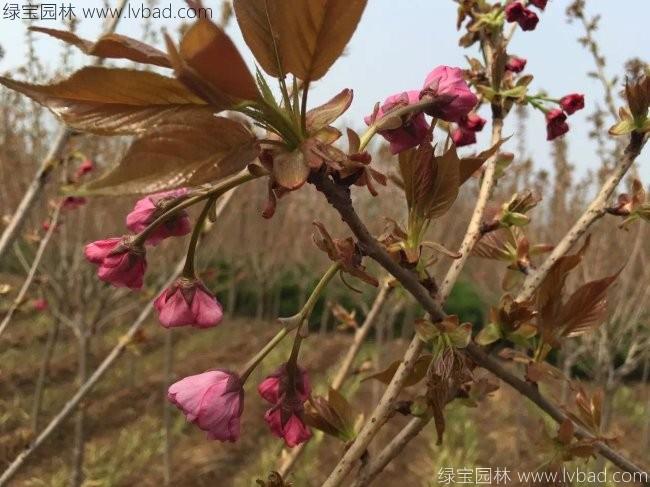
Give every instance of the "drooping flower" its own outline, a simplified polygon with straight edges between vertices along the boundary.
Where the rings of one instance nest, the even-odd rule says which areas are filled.
[[[465,129],[460,126],[453,131],[451,136],[454,143],[457,147],[460,147],[470,145],[476,143],[476,134],[474,131]]]
[[[569,131],[569,126],[567,122],[566,123],[567,116],[562,110],[558,109],[554,109],[549,111],[546,115],[547,129],[547,140],[553,140]]]
[[[161,293],[154,302],[154,306],[158,313],[160,323],[167,328],[186,326],[193,326],[199,328],[207,328],[217,326],[223,319],[223,308],[216,298],[205,286],[200,280],[181,277]]]
[[[237,374],[224,370],[213,370],[187,377],[171,385],[168,390],[168,399],[184,413],[187,420],[194,423],[200,428],[208,433],[207,437],[214,440],[234,442],[240,437],[240,419],[244,405],[244,393],[240,379]]]
[[[506,5],[505,10],[506,20],[509,22],[517,22],[523,31],[527,31],[534,30],[539,20],[537,14],[524,6],[521,2],[516,1]]]
[[[523,31],[531,31],[535,29],[539,21],[539,17],[536,13],[529,9],[524,9],[523,15],[518,22],[519,25]]]
[[[258,391],[261,397],[272,404],[280,402],[287,391],[288,383],[287,364],[285,363],[275,372],[264,379],[258,386]],[[295,383],[295,392],[298,398],[303,402],[307,400],[311,392],[311,388],[307,372],[304,368],[297,366],[298,374]]]
[[[518,22],[522,18],[525,8],[523,4],[517,0],[506,6],[504,10],[505,12],[506,20],[509,22]]]
[[[430,115],[450,122],[457,122],[471,111],[477,103],[478,99],[475,94],[471,91],[465,80],[461,69],[447,66],[438,66],[427,75],[423,88],[420,94],[421,99],[427,97],[439,102],[424,112]]]
[[[145,251],[143,247],[134,245],[132,236],[99,240],[86,245],[84,252],[87,260],[98,266],[97,276],[102,280],[110,283],[117,287],[126,287],[134,289],[142,288],[144,274],[146,270],[146,264]]]
[[[420,112],[408,116],[403,118],[401,126],[397,128],[378,131],[389,143],[391,153],[396,154],[410,148],[417,146],[426,139],[429,133],[430,127],[425,118],[424,113]],[[419,102],[419,91],[410,91],[393,95],[387,98],[376,114],[364,117],[365,124],[369,125],[382,118],[387,112]]]
[[[303,409],[302,405],[292,408],[279,404],[265,412],[265,420],[269,426],[273,434],[279,438],[283,438],[287,447],[291,448],[307,441],[311,438],[312,434],[310,429],[305,423],[303,417]]]
[[[510,56],[507,61],[506,66],[506,70],[515,73],[519,73],[524,70],[527,63],[526,59],[515,56]]]
[[[572,93],[565,96],[560,100],[560,105],[565,112],[570,115],[584,108],[585,104],[584,95],[576,93]]]
[[[288,369],[289,365],[285,363],[274,373],[266,377],[258,386],[258,391],[262,397],[273,405],[265,414],[265,419],[274,435],[285,440],[285,444],[290,448],[308,440],[311,436],[311,431],[305,424],[303,416],[305,402],[311,394],[311,388],[307,372],[301,367],[296,364],[295,374],[291,374]]]
[[[126,220],[127,228],[133,232],[138,233],[143,230],[165,211],[169,203],[174,200],[187,194],[187,189],[183,189],[168,191],[150,195],[137,201],[132,211],[127,215]],[[192,229],[188,214],[185,210],[181,210],[174,215],[169,219],[157,226],[147,238],[146,242],[152,245],[156,245],[166,238],[174,236],[182,236],[188,234]]]

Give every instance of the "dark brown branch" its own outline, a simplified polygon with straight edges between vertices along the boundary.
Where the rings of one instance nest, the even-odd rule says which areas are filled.
[[[336,183],[325,174],[320,172],[311,175],[309,180],[336,210],[358,240],[359,245],[364,254],[376,261],[400,282],[400,283],[420,304],[431,316],[434,321],[442,320],[446,315],[439,305],[411,272],[395,262],[370,233],[355,211],[350,196],[350,189]],[[514,375],[489,356],[476,343],[471,343],[464,351],[476,364],[491,372],[530,400],[559,423],[565,419],[566,414],[542,395],[535,387]],[[351,446],[341,460],[337,469],[323,486],[338,485],[355,463],[361,458],[374,434],[374,429],[366,424],[360,433],[355,444]],[[623,470],[633,473],[645,474],[644,470],[602,442],[596,442],[596,447],[599,453]],[[401,365],[401,376],[407,375],[415,360],[405,360]],[[594,438],[590,433],[576,425],[576,436],[583,438]],[[382,423],[383,418],[372,417],[369,422]],[[419,353],[419,348],[408,354],[411,358]],[[390,398],[396,397],[398,390],[391,393]],[[388,387],[395,386],[395,376]]]

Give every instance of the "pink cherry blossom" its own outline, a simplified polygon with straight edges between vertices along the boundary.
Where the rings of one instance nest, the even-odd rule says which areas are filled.
[[[569,126],[566,122],[567,116],[562,110],[558,109],[554,109],[549,111],[546,115],[547,127],[547,140],[551,141],[569,131]]]
[[[223,370],[214,370],[187,377],[171,385],[168,390],[168,399],[184,413],[187,420],[194,423],[200,428],[206,432],[209,439],[234,442],[240,437],[240,418],[243,411],[244,401],[244,393],[240,379],[235,373]]]
[[[127,228],[135,233],[139,233],[155,220],[164,210],[166,204],[175,199],[187,194],[186,188],[150,195],[137,201],[132,211],[127,215],[126,221]],[[182,236],[188,234],[192,229],[188,214],[185,210],[181,210],[172,217],[155,228],[145,241],[149,244],[156,245],[166,238],[174,236]]]
[[[584,108],[585,104],[584,95],[577,93],[572,93],[561,98],[560,103],[561,108],[569,115],[571,115],[580,110]]]
[[[98,277],[102,280],[110,283],[117,287],[126,287],[139,290],[143,284],[143,278],[146,268],[145,252],[143,248],[132,244],[132,237],[123,237],[121,238],[112,238],[96,241],[86,245],[84,252],[87,259],[92,263],[98,265]]]
[[[265,420],[269,426],[273,434],[279,438],[283,438],[287,447],[291,448],[307,441],[311,438],[312,434],[310,429],[304,422],[302,415],[302,407],[294,409],[286,409],[279,405],[268,410],[265,414]]]
[[[442,65],[437,67],[427,75],[423,88],[420,94],[420,98],[430,97],[439,102],[434,107],[424,110],[428,115],[451,122],[457,122],[474,108],[478,101],[477,97],[470,89],[463,76],[463,72],[460,68],[456,68]]]
[[[160,324],[167,328],[186,326],[193,326],[199,328],[207,328],[217,326],[223,319],[223,308],[216,298],[205,286],[200,280],[196,279],[179,278],[168,288],[162,292],[154,302],[154,307],[158,311]]]
[[[393,129],[383,130],[379,132],[389,143],[391,153],[396,154],[413,147],[417,146],[427,138],[429,133],[430,127],[425,118],[424,113],[419,113],[412,114],[405,119],[400,127]],[[414,104],[419,102],[419,91],[410,91],[393,95],[387,98],[374,117],[370,116],[365,117],[365,123],[369,125],[380,119],[388,112],[392,110]]]
[[[524,70],[527,63],[526,59],[515,56],[510,56],[507,61],[506,66],[506,70],[515,73],[519,73]]]

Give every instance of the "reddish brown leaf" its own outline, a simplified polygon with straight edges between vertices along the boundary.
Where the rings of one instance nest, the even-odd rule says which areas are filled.
[[[264,70],[271,75],[278,77],[291,73],[303,80],[319,80],[340,56],[356,28],[366,4],[366,0],[235,0],[233,4],[238,21],[246,42]]]
[[[140,63],[169,68],[171,67],[168,57],[165,53],[151,46],[129,37],[114,33],[105,35],[99,38],[95,43],[81,38],[72,32],[62,30],[39,27],[30,27],[30,30],[46,34],[53,37],[75,46],[86,54],[103,58],[120,59],[126,59]]]
[[[427,354],[419,356],[411,373],[404,383],[405,388],[416,384],[425,377],[428,366],[433,356]],[[371,379],[375,379],[385,384],[389,384],[398,368],[401,362],[399,361],[393,361],[387,368],[380,372],[367,376],[361,380],[364,381]]]
[[[618,276],[617,272],[615,275],[587,283],[582,286],[575,291],[564,305],[557,319],[559,324],[563,327],[563,335],[571,337],[580,335],[600,325],[607,315],[607,306],[606,291]]]
[[[344,113],[349,107],[352,102],[353,96],[353,91],[349,89],[344,89],[332,99],[320,106],[308,111],[306,115],[306,123],[310,133],[316,132],[322,128],[328,126]]]
[[[254,136],[248,129],[239,123],[223,117],[216,117],[207,111],[190,114],[169,119],[155,126],[151,130],[135,140],[124,157],[116,167],[100,178],[85,185],[79,192],[97,194],[119,194],[150,193],[182,186],[192,186],[214,181],[231,175],[241,170],[258,155],[258,145]]]
[[[78,130],[106,135],[142,133],[152,125],[172,116],[194,113],[204,110],[205,102],[196,96],[175,79],[162,76],[152,72],[144,72],[125,69],[94,67],[86,67],[75,73],[69,78],[57,83],[46,85],[35,85],[0,77],[0,84],[24,94],[48,108],[68,125]]]
[[[200,19],[191,26],[181,40],[179,52],[181,57],[188,66],[216,90],[235,100],[255,100],[258,96],[258,91],[254,79],[237,49],[231,39],[217,25],[206,19]]]

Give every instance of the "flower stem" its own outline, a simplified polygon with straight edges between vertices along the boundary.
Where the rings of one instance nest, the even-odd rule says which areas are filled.
[[[182,276],[191,279],[196,278],[195,269],[194,270],[195,255],[199,237],[211,208],[217,199],[217,196],[211,196],[206,202],[199,216],[195,225],[191,236],[184,267],[182,274]]]
[[[221,181],[214,186],[189,198],[174,206],[157,218],[133,239],[133,245],[141,245],[155,228],[174,216],[180,211],[208,198],[215,197],[215,199],[230,190],[244,183],[260,177],[260,175],[255,175],[246,170]]]
[[[297,323],[295,336],[291,354],[287,363],[287,372],[289,376],[296,373],[297,369],[297,361],[301,343],[303,338],[302,331],[303,325],[307,323],[319,298],[328,285],[331,280],[337,273],[340,269],[340,263],[333,263],[322,277],[314,289],[300,312],[289,319],[288,322],[292,322]],[[293,383],[290,379],[289,383]]]
[[[283,327],[256,355],[249,360],[243,368],[240,378],[243,385],[252,372],[256,367],[266,356],[269,352],[275,348],[290,331],[287,327]]]
[[[300,335],[300,325],[309,318],[318,299],[332,278],[339,269],[339,264],[337,263],[331,266],[323,276],[312,292],[307,301],[300,311],[300,312],[290,318],[280,319],[284,326],[256,355],[249,360],[243,368],[240,377],[243,385],[257,365],[267,356],[270,351],[274,349],[291,330],[297,328],[297,332],[296,337]],[[297,358],[299,347],[294,340],[292,352],[294,366]],[[295,338],[299,342],[300,338]],[[291,357],[288,362],[291,363]]]

